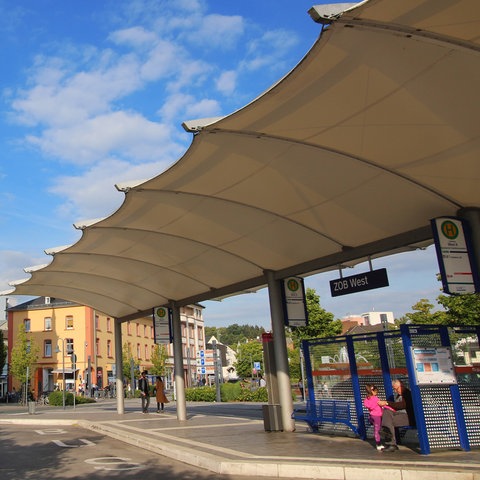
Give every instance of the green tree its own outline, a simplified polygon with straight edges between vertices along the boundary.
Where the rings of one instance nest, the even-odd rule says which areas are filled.
[[[132,354],[128,343],[124,343],[122,350],[123,373],[124,378],[131,379],[131,362],[133,359],[135,375],[137,374],[140,365],[138,360],[135,360]],[[133,389],[133,384],[132,387]]]
[[[4,337],[3,330],[0,329],[0,375],[4,368],[5,367],[7,355],[7,350],[6,346],[4,342]]]
[[[23,324],[21,324],[18,331],[16,342],[12,349],[10,371],[12,375],[24,385],[30,380],[33,374],[33,367],[37,362],[39,349],[32,340],[28,338],[28,335]]]
[[[438,319],[438,323],[451,326],[458,325],[471,325],[475,326],[480,324],[480,294],[472,293],[473,294],[455,295],[439,295],[437,298],[438,303],[444,307],[445,311]]]
[[[300,340],[309,339],[331,337],[339,335],[342,329],[342,325],[340,320],[335,320],[333,314],[327,311],[320,306],[320,297],[313,288],[307,288],[306,293],[306,300],[308,316],[308,324],[304,327],[299,327],[292,329],[292,337],[297,347],[300,341]]]
[[[213,336],[221,343],[230,347],[236,349],[238,343],[244,343],[248,341],[259,339],[265,331],[263,327],[247,325],[240,325],[235,323],[226,327],[205,327],[205,333],[207,341]]]
[[[247,378],[252,376],[252,371],[254,362],[260,362],[264,370],[263,359],[263,350],[262,343],[258,341],[250,341],[252,342],[243,343],[239,345],[237,352],[237,360],[234,366],[239,376],[243,378]],[[260,375],[264,372],[259,372]]]
[[[168,357],[168,353],[166,348],[164,344],[160,345],[157,345],[156,344],[151,356],[152,365],[153,365],[150,373],[154,375],[159,375],[163,377],[165,375],[166,365],[166,361]]]
[[[215,336],[218,340],[219,336],[217,327],[211,327],[205,326],[205,336],[207,340],[207,341],[213,336]]]
[[[405,323],[418,324],[441,324],[445,322],[445,311],[431,311],[435,306],[426,299],[422,299],[412,306],[413,312],[407,313],[396,322],[399,324]]]
[[[300,354],[300,348],[296,347],[288,350],[289,371],[289,375],[292,381],[295,382],[301,377]]]

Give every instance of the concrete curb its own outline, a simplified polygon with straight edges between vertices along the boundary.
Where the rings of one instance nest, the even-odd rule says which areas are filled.
[[[329,480],[401,480],[480,480],[480,469],[476,466],[460,465],[456,466],[441,464],[434,462],[418,464],[414,463],[407,465],[402,461],[377,462],[373,465],[371,461],[353,461],[348,465],[344,459],[320,458],[314,460],[280,461],[276,458],[253,458],[247,461],[223,459],[217,455],[209,453],[205,449],[194,451],[181,445],[172,438],[172,443],[167,444],[150,442],[147,438],[116,428],[111,425],[100,423],[94,423],[82,420],[78,422],[80,426],[104,434],[121,441],[190,465],[206,469],[215,473],[222,474],[297,479]]]
[[[0,417],[0,424],[47,425],[76,425],[94,432],[105,435],[144,450],[219,474],[238,475],[277,478],[325,480],[480,480],[480,469],[479,464],[434,462],[421,462],[398,460],[393,456],[373,462],[369,460],[337,458],[301,458],[252,455],[242,458],[231,458],[223,452],[221,447],[207,444],[193,446],[184,444],[184,439],[168,436],[168,442],[136,433],[130,429],[118,427],[112,421],[95,421],[83,419],[50,419],[33,417]]]

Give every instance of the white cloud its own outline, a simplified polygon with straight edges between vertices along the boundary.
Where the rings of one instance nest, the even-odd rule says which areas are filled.
[[[157,35],[141,26],[133,27],[115,31],[110,34],[108,38],[113,42],[120,45],[132,45],[137,47],[151,44],[156,43],[157,39]]]
[[[245,59],[242,63],[242,68],[248,71],[255,71],[266,67],[283,70],[284,68],[282,59],[283,59],[286,51],[288,51],[298,43],[298,39],[290,32],[283,30],[266,31],[260,38],[255,38],[250,41],[248,45],[248,51]]]
[[[231,70],[222,73],[216,81],[216,86],[217,90],[221,92],[224,95],[230,95],[235,91],[237,78],[237,72]]]
[[[124,199],[124,195],[115,189],[114,184],[127,181],[154,177],[164,170],[171,163],[163,161],[141,164],[133,166],[127,162],[112,158],[98,163],[80,175],[63,176],[56,179],[50,191],[67,198],[66,202],[58,208],[58,214],[63,218],[74,218],[75,221],[108,216],[119,208]]]
[[[195,18],[197,19],[194,23],[195,27],[187,33],[190,43],[201,45],[203,47],[228,49],[233,47],[237,42],[244,32],[245,27],[243,18],[239,16],[229,16],[213,14]]]
[[[171,127],[150,121],[138,114],[129,112],[113,112],[61,128],[45,130],[41,136],[29,136],[28,141],[41,149],[44,154],[58,157],[75,164],[84,165],[97,161],[108,154],[115,152],[124,158],[129,158],[133,161],[155,159],[160,154],[163,158],[170,157],[172,161],[182,148],[171,140]]]
[[[0,250],[0,290],[6,290],[11,288],[8,284],[9,282],[29,277],[30,275],[24,272],[23,269],[30,266],[39,265],[51,262],[51,258],[46,256],[38,257],[32,256],[26,253],[12,250]]]
[[[213,99],[203,99],[188,106],[185,113],[188,119],[212,117],[220,115],[221,108],[219,102]]]
[[[92,116],[109,110],[111,102],[138,89],[142,84],[139,75],[139,62],[133,55],[126,55],[116,60],[114,64],[89,71],[70,72],[65,64],[55,59],[46,59],[42,64],[38,65],[30,81],[34,85],[28,90],[19,91],[17,98],[12,101],[12,107],[19,120],[27,124],[33,125],[62,126],[76,124]]]
[[[141,67],[141,77],[147,81],[153,81],[162,78],[169,78],[177,75],[181,68],[182,63],[187,61],[186,55],[182,48],[169,41],[159,41],[149,52],[148,57]]]
[[[169,96],[160,110],[159,113],[166,122],[170,119],[181,114],[183,121],[220,115],[221,107],[218,101],[213,99],[207,99],[199,100],[194,97],[195,96],[178,93]]]

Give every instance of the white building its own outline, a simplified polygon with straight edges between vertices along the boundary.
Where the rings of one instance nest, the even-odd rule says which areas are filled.
[[[361,316],[363,320],[365,326],[383,324],[389,323],[392,324],[394,323],[394,316],[393,312],[378,312],[374,311],[372,312],[363,313],[359,316]]]

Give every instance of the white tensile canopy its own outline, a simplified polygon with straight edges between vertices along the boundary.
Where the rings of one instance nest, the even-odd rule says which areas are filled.
[[[32,278],[15,285],[14,294],[54,296],[85,304],[120,319],[135,318],[157,306],[173,302],[179,306],[265,286],[265,271],[275,272],[276,278],[310,274],[432,243],[431,218],[454,215],[463,208],[480,208],[480,4],[478,0],[369,0],[340,13],[322,5],[311,9],[310,16],[323,25],[319,39],[297,67],[252,103],[225,118],[184,123],[186,129],[194,133],[192,145],[182,158],[167,171],[141,184],[119,187],[125,194],[124,204],[110,217],[84,227],[81,239],[74,245],[54,252],[51,264],[30,271]]]

